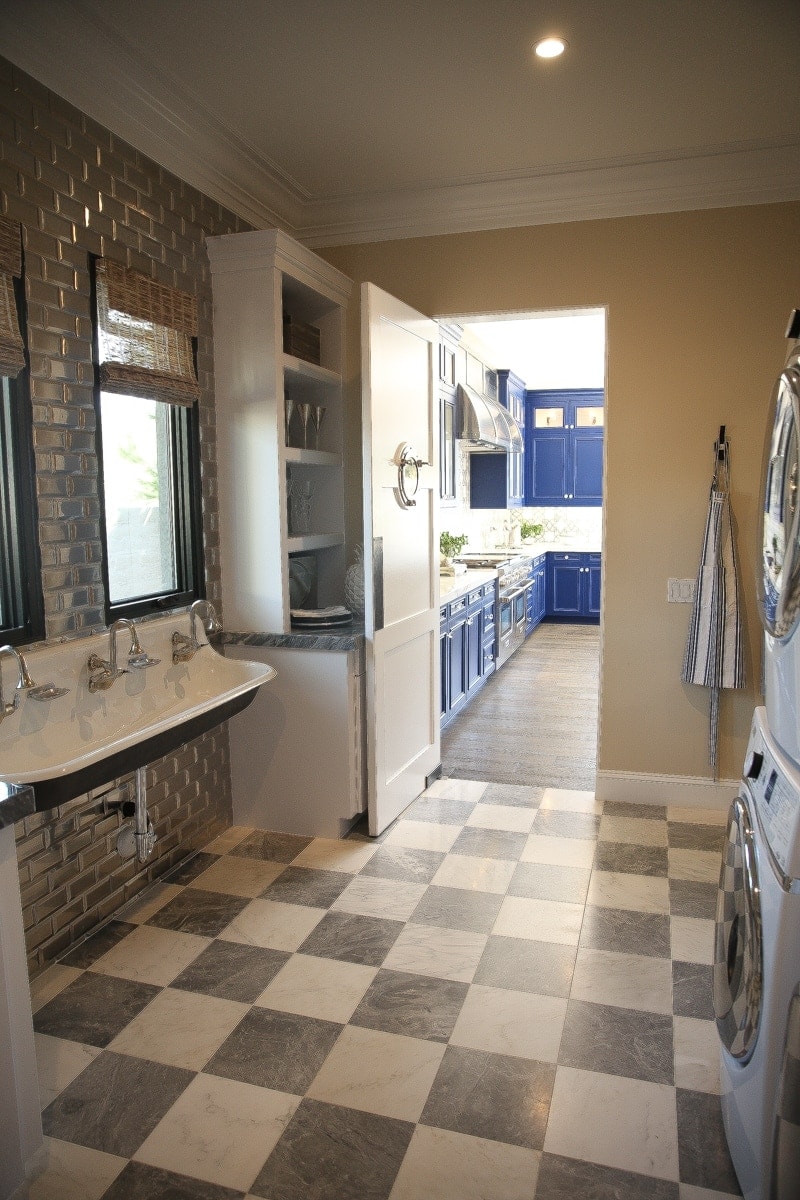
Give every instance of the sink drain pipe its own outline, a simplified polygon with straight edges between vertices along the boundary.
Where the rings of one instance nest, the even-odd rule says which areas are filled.
[[[156,833],[147,811],[146,798],[146,766],[138,767],[135,773],[135,802],[133,808],[134,824],[125,824],[120,828],[117,839],[117,852],[124,858],[136,857],[139,862],[145,862],[153,852],[156,840]]]

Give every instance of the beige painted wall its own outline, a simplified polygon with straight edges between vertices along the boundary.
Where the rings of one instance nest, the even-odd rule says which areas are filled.
[[[667,578],[696,575],[713,461],[712,448],[720,423],[726,425],[731,443],[734,511],[744,596],[749,687],[743,692],[722,694],[719,776],[739,777],[752,710],[759,698],[760,630],[754,599],[754,567],[760,467],[770,391],[785,354],[784,332],[791,308],[800,305],[800,204],[792,203],[522,228],[327,249],[322,254],[357,282],[369,280],[429,315],[594,306],[608,307],[608,349],[604,598],[600,770],[707,777],[707,691],[680,683],[680,672],[690,608],[666,603]]]

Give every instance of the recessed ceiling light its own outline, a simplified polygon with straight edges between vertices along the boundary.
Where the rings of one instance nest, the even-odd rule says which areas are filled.
[[[554,58],[560,56],[565,51],[567,44],[561,37],[552,36],[544,39],[535,44],[535,54],[541,58]]]

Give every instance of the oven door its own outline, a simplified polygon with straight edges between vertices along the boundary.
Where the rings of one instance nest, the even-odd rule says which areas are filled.
[[[500,591],[498,602],[498,645],[497,666],[502,665],[513,652],[517,645],[515,617],[516,600],[521,589],[510,588]]]

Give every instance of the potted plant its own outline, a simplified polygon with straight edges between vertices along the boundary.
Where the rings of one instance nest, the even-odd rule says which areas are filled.
[[[527,520],[522,520],[520,526],[520,533],[523,540],[527,540],[540,537],[544,530],[544,525],[540,523],[534,523]]]
[[[448,565],[452,563],[453,558],[461,552],[468,539],[466,535],[454,535],[447,531],[442,531],[440,535],[440,553],[442,558]]]

